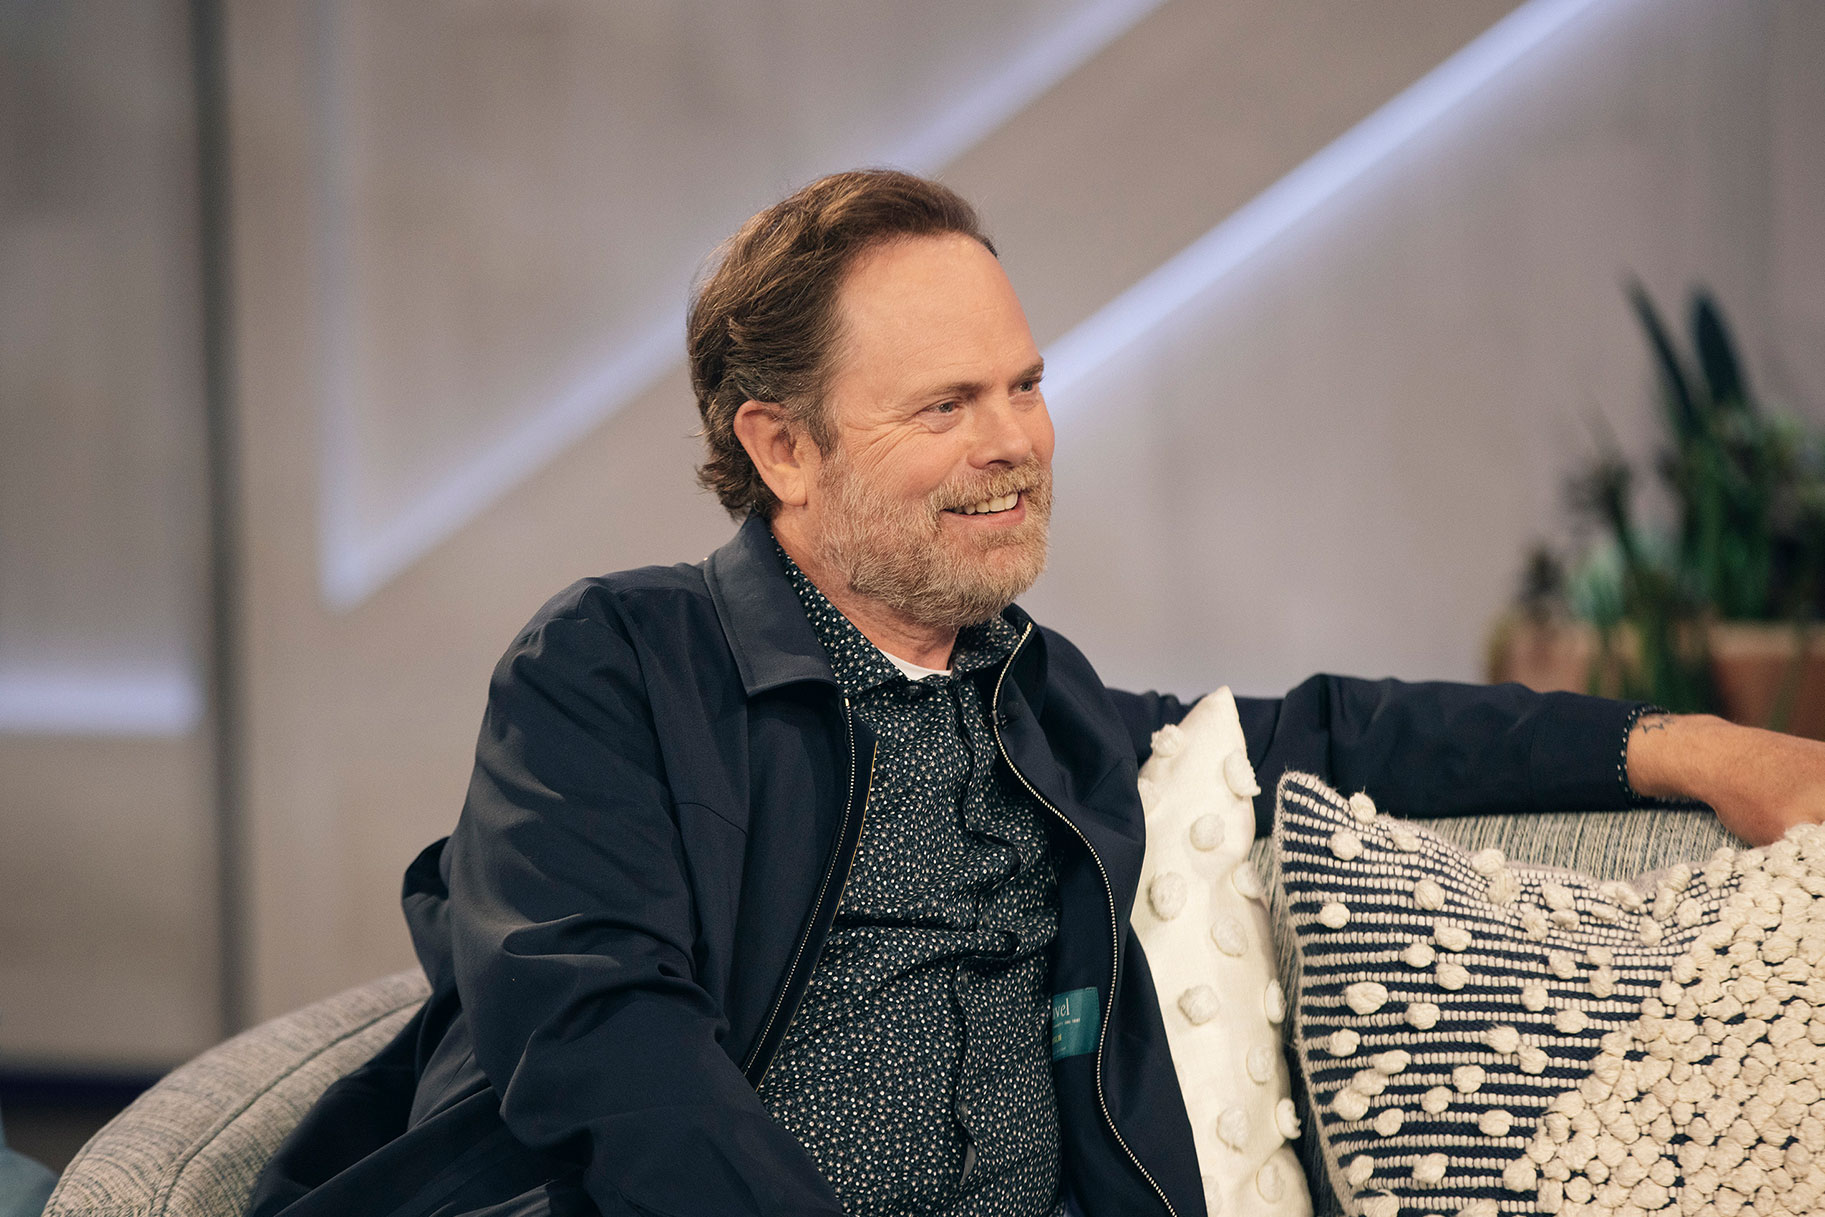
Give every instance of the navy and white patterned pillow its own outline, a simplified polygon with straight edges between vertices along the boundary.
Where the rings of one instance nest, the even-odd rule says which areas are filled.
[[[1364,794],[1345,798],[1309,774],[1287,774],[1278,789],[1275,846],[1284,907],[1296,940],[1295,1046],[1329,1178],[1346,1211],[1370,1217],[1694,1213],[1818,1213],[1825,1196],[1825,882],[1825,829],[1806,826],[1766,850],[1720,850],[1708,861],[1622,884],[1511,862],[1494,849],[1471,854],[1419,826],[1382,816]]]

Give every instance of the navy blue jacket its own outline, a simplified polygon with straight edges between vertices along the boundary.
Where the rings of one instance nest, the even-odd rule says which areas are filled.
[[[406,1031],[369,1065],[333,1087],[261,1177],[256,1214],[526,1212],[837,1215],[836,1202],[795,1139],[770,1119],[755,1093],[818,956],[865,818],[875,740],[849,709],[759,518],[701,564],[625,572],[576,584],[543,607],[495,670],[468,798],[454,835],[426,850],[407,872],[404,906],[433,996]],[[1135,779],[1154,731],[1190,708],[1174,697],[1109,691],[1074,646],[1010,607],[1021,641],[1005,665],[981,673],[1003,761],[1048,810],[1057,860],[1062,921],[1052,963],[1052,992],[1094,989],[1102,1009],[1095,1050],[1054,1062],[1066,1184],[1087,1214],[1204,1213],[1196,1154],[1145,961],[1129,926],[1145,838]],[[1401,814],[1618,806],[1626,704],[1522,689],[1315,677],[1281,699],[1237,699],[1268,822],[1275,780],[1289,767],[1318,773]]]

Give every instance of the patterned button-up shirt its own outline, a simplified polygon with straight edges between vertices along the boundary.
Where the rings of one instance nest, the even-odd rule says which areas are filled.
[[[1046,1215],[1058,1213],[1058,1115],[1050,1068],[1049,953],[1058,928],[1057,882],[1042,809],[998,760],[982,680],[1011,653],[1017,634],[1003,618],[959,632],[950,674],[911,681],[822,595],[781,551],[787,570],[854,712],[879,738],[860,841],[822,954],[758,1093],[774,1117],[800,1139],[848,1214]]]

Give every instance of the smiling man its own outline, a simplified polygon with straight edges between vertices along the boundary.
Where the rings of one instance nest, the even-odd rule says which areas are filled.
[[[920,239],[877,244],[855,258],[835,299],[842,355],[828,371],[815,428],[799,425],[782,405],[748,399],[734,412],[733,433],[776,503],[769,520],[775,539],[850,621],[885,652],[931,668],[945,668],[957,629],[989,620],[1030,587],[1043,569],[1051,499],[1052,428],[1039,387],[1043,366],[1018,300],[990,247],[979,237],[943,232]]]
[[[742,525],[706,562],[585,579],[550,601],[498,664],[460,823],[407,871],[406,914],[434,994],[407,1031],[367,1067],[333,1087],[262,1178],[256,1213],[1058,1214],[1203,1213],[1203,1188],[1147,965],[1129,928],[1145,833],[1135,780],[1154,731],[1188,712],[1176,697],[1107,690],[1082,654],[1013,604],[1044,567],[1053,445],[1039,355],[1014,292],[968,204],[940,185],[889,171],[824,178],[748,221],[697,294],[689,324],[691,371],[709,454],[700,476]],[[1573,694],[1317,676],[1281,698],[1237,699],[1268,822],[1275,779],[1298,767],[1409,816],[1624,806],[1652,795],[1706,799],[1758,842],[1825,810],[1825,745]],[[1052,1037],[1052,1009],[1064,997],[1093,1012],[1092,1034]]]

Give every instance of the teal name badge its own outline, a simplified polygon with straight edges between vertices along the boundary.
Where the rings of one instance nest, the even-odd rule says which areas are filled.
[[[1096,1047],[1100,1016],[1100,1004],[1096,988],[1084,988],[1053,996],[1052,1001],[1052,1029],[1051,1056],[1055,1060],[1091,1053]]]

